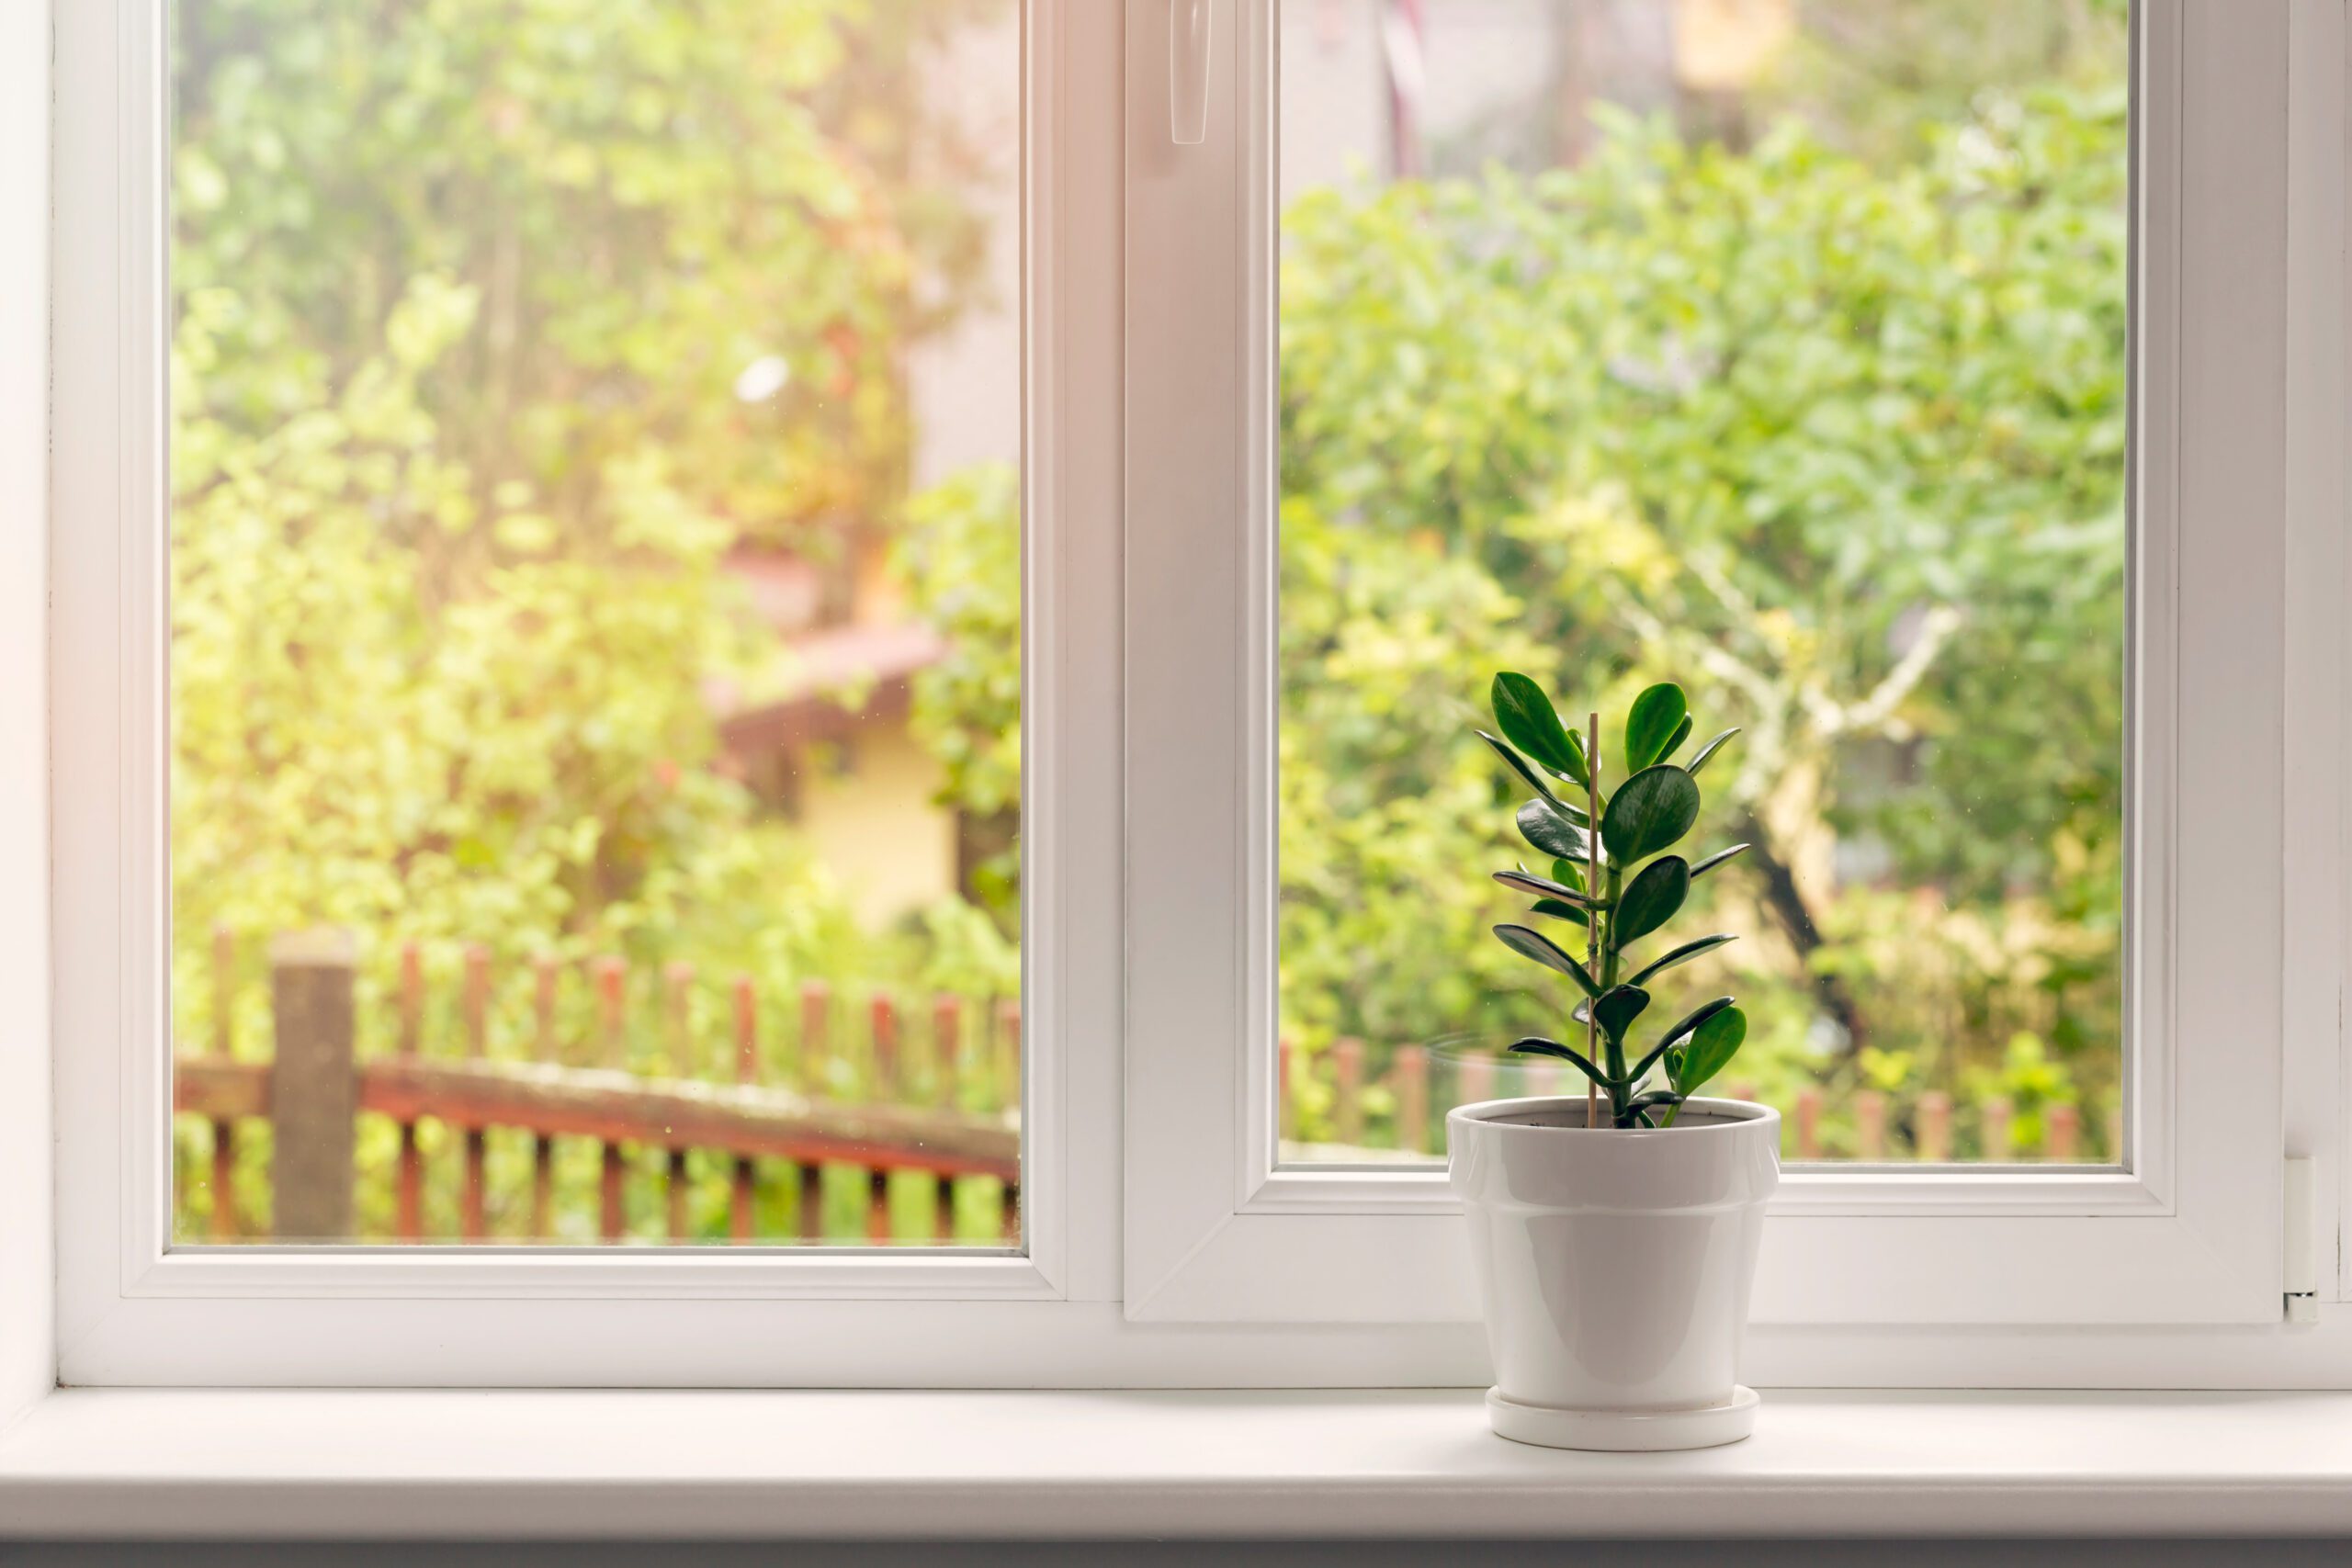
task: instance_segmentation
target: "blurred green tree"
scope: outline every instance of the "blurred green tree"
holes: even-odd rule
[[[2125,99],[2121,84],[1984,96],[1966,120],[1924,130],[1917,157],[1878,169],[1785,119],[1741,152],[1618,116],[1577,169],[1306,195],[1285,215],[1282,282],[1283,970],[1285,1021],[1311,1047],[1339,1032],[1394,1043],[1468,1029],[1498,1038],[1550,1021],[1551,995],[1523,988],[1476,936],[1496,909],[1463,869],[1496,854],[1493,771],[1461,744],[1483,671],[1515,667],[1608,710],[1657,678],[1690,683],[1693,703],[1750,730],[1728,793],[1757,851],[1712,886],[1725,926],[1778,937],[1721,962],[1758,1006],[1761,1068],[1811,1076],[1866,1045],[1909,1050],[1934,1082],[1956,1088],[1961,1046],[2031,1028],[2112,1079],[2118,1028],[2126,299]],[[1927,962],[1947,916],[2031,940],[1973,996]],[[1902,942],[1857,917],[1871,885],[1914,890]]]
[[[1708,962],[1754,1004],[1758,1036],[1741,1063],[1770,1095],[1831,1075],[1886,1089],[1981,1089],[2014,1034],[2046,1037],[2066,1071],[2112,1094],[2119,1058],[2126,314],[2125,94],[2113,83],[1986,95],[1962,122],[1917,127],[1915,156],[1880,168],[1787,119],[1741,152],[1613,115],[1595,155],[1577,169],[1307,193],[1284,216],[1283,255],[1280,814],[1282,1026],[1311,1053],[1345,1035],[1385,1048],[1462,1033],[1494,1043],[1554,1022],[1557,998],[1482,934],[1498,907],[1464,870],[1518,852],[1496,829],[1497,770],[1464,736],[1488,674],[1514,667],[1613,709],[1651,680],[1673,678],[1750,735],[1726,790],[1756,850],[1707,887],[1722,925],[1757,937]],[[933,690],[968,806],[1002,800],[1002,771],[956,717],[1000,710],[1016,675],[1009,643],[983,640]],[[968,488],[947,492],[930,526],[949,540],[980,503]],[[1018,602],[1011,558],[957,598]]]
[[[253,933],[330,921],[365,932],[379,988],[397,942],[489,942],[503,958],[600,951],[854,979],[912,976],[927,944],[859,934],[825,871],[755,805],[718,756],[704,683],[750,663],[763,637],[721,566],[740,540],[777,543],[815,559],[877,557],[902,523],[910,430],[904,355],[968,302],[985,227],[957,186],[970,152],[922,103],[921,54],[989,0],[702,0],[691,6],[572,0],[208,0],[174,6],[173,835],[181,1027],[211,1007],[206,934],[216,921]],[[952,964],[967,976],[978,963],[967,933]]]
[[[1729,793],[1758,851],[1710,883],[1724,927],[1753,934],[1723,961],[1757,1024],[1744,1061],[1774,1089],[1828,1070],[1956,1087],[2010,1070],[2006,1042],[2042,1041],[2034,1071],[2111,1085],[2118,1035],[2125,358],[2125,95],[2111,55],[2075,40],[2062,62],[2003,60],[2023,86],[1831,83],[1802,57],[1758,105],[1806,111],[1735,149],[1616,117],[1577,168],[1306,194],[1285,217],[1282,285],[1282,945],[1283,1023],[1307,1048],[1538,1027],[1557,1005],[1480,933],[1496,907],[1464,873],[1498,852],[1495,771],[1461,737],[1488,671],[1513,666],[1610,709],[1664,675],[1750,733]],[[1020,791],[1017,485],[986,469],[906,503],[905,347],[967,302],[982,231],[953,186],[964,153],[913,106],[912,62],[964,9],[864,0],[607,6],[593,0],[208,0],[175,8],[174,875],[182,1019],[210,1006],[201,933],[338,920],[377,939],[481,940],[573,956],[605,947],[773,973],[1010,975],[1018,866],[1001,833],[977,846],[980,899],[880,950],[854,929],[826,875],[720,767],[700,684],[756,651],[721,561],[746,536],[842,558],[893,547],[954,652],[917,682],[915,720],[971,820],[1001,825]]]

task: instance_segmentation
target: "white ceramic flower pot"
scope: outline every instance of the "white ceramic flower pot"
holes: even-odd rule
[[[1766,1205],[1778,1182],[1779,1113],[1747,1102],[1700,1098],[1688,1102],[1671,1129],[1587,1128],[1581,1097],[1498,1100],[1457,1108],[1447,1116],[1450,1180],[1465,1205],[1497,1382],[1487,1401],[1494,1429],[1506,1438],[1554,1447],[1640,1450],[1702,1447],[1736,1440],[1753,1430],[1757,1400],[1737,1380],[1748,1300]]]

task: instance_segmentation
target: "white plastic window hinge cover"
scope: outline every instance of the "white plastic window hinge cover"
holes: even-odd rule
[[[1198,145],[1204,141],[1210,66],[1211,0],[1170,0],[1170,72],[1171,141],[1180,145]]]
[[[2310,1156],[2289,1156],[2284,1163],[2284,1201],[2282,1207],[2285,1225],[2282,1268],[2286,1318],[2290,1323],[2309,1324],[2318,1322],[2318,1249],[2315,1231],[2317,1162]]]

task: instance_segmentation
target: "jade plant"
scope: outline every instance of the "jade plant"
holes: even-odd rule
[[[1581,994],[1570,1017],[1581,1029],[1585,1047],[1544,1037],[1520,1039],[1511,1052],[1565,1059],[1588,1078],[1588,1125],[1600,1125],[1603,1100],[1610,1126],[1671,1126],[1683,1101],[1727,1066],[1746,1038],[1746,1019],[1730,995],[1706,1000],[1638,1050],[1634,1030],[1653,1004],[1652,984],[1668,972],[1736,939],[1723,932],[1673,943],[1662,931],[1689,898],[1692,884],[1749,847],[1740,842],[1693,862],[1672,851],[1694,828],[1702,803],[1697,776],[1739,730],[1726,728],[1679,764],[1673,760],[1693,732],[1685,693],[1671,682],[1652,685],[1634,698],[1623,727],[1619,763],[1624,776],[1606,789],[1598,714],[1581,734],[1566,727],[1537,682],[1508,671],[1494,677],[1490,700],[1501,736],[1477,732],[1534,795],[1515,813],[1519,833],[1548,863],[1546,875],[1521,865],[1493,874],[1503,886],[1533,897],[1532,914],[1558,923],[1567,945],[1528,924],[1498,924],[1494,934],[1516,952],[1569,978]]]

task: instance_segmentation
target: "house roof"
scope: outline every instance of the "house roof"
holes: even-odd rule
[[[944,658],[947,643],[934,628],[921,623],[838,626],[802,632],[786,639],[767,669],[744,684],[715,683],[709,695],[729,749],[738,753],[797,747],[845,734],[864,721],[903,715],[909,704],[910,676]]]

